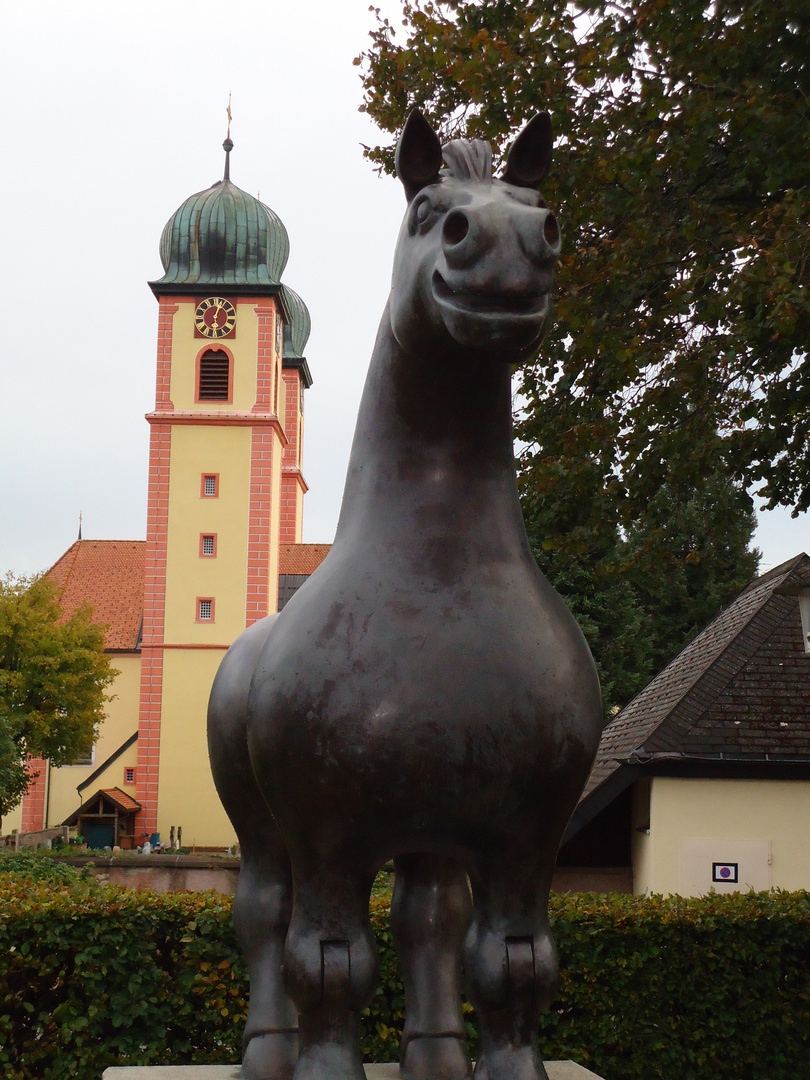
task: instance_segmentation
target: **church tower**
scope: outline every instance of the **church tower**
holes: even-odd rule
[[[233,143],[227,138],[224,179],[187,199],[166,223],[159,248],[165,275],[149,284],[159,303],[156,402],[147,417],[150,427],[148,522],[136,788],[141,809],[136,824],[138,838],[156,832],[167,842],[171,826],[184,827],[183,844],[225,845],[235,838],[210,780],[206,739],[206,707],[211,684],[225,650],[247,626],[276,610],[279,544],[301,541],[302,496],[306,489],[301,470],[304,390],[312,383],[303,351],[309,332],[309,314],[302,300],[280,280],[290,251],[286,229],[273,211],[230,181],[228,164]]]

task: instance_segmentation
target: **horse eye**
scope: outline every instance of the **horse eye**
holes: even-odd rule
[[[431,204],[430,199],[426,196],[422,196],[412,206],[409,224],[409,231],[413,234],[417,229],[421,229],[432,215],[433,208]]]

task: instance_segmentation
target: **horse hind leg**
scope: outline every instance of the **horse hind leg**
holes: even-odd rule
[[[272,623],[272,618],[253,625],[228,651],[212,687],[208,716],[209,749],[216,788],[240,841],[242,859],[233,908],[235,931],[247,963],[250,985],[249,1010],[243,1039],[242,1076],[247,1080],[290,1080],[298,1057],[297,1014],[284,989],[281,969],[282,957],[292,906],[292,879],[288,854],[281,835],[255,781],[249,759],[246,732],[246,712],[249,683],[259,653]]]
[[[557,954],[547,917],[548,895],[553,862],[535,854],[519,859],[491,859],[470,868],[474,911],[464,950],[466,972],[479,1023],[480,1047],[473,1080],[549,1080],[538,1047],[539,1016],[554,1000],[558,974]]]
[[[471,897],[466,873],[461,865],[446,857],[429,854],[407,854],[395,859],[396,876],[391,911],[391,924],[394,941],[402,966],[405,996],[405,1022],[400,1049],[400,1072],[404,1080],[463,1080],[471,1074],[471,1064],[466,1042],[466,1030],[461,1009],[461,950],[472,912]]]

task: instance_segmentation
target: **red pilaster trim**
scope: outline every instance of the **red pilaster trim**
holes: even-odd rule
[[[302,452],[301,433],[300,394],[301,390],[300,373],[297,369],[285,369],[282,373],[285,397],[284,414],[284,427],[287,443],[283,450],[282,469],[282,486],[279,539],[281,543],[293,543],[300,542],[301,534],[300,507],[301,503],[298,496],[296,475],[304,483],[300,473]],[[307,490],[304,484],[301,490]]]
[[[173,318],[178,309],[178,305],[171,297],[163,296],[159,298],[157,358],[156,396],[155,410],[174,408],[170,396]]]
[[[163,660],[161,645],[164,638],[169,481],[170,471],[171,429],[169,425],[153,424],[150,431],[149,482],[143,632],[142,637],[137,778],[137,797],[142,807],[137,816],[136,832],[140,834],[156,832],[158,791]]]
[[[269,297],[259,299],[255,308],[258,324],[257,373],[256,400],[251,412],[277,415],[277,382],[278,359],[275,346],[276,339],[275,321],[278,316],[275,300]]]
[[[22,801],[21,832],[27,832],[40,831],[46,827],[45,817],[47,785],[47,762],[40,758],[30,758],[26,764],[26,768],[29,774],[34,777]]]
[[[295,484],[300,488],[303,493],[308,492],[309,488],[300,470],[297,466],[291,466],[283,465],[282,470],[284,480],[294,480]]]
[[[246,627],[269,614],[271,592],[270,569],[272,508],[273,457],[276,438],[275,431],[255,427],[252,432],[249,507],[248,546],[246,596]]]

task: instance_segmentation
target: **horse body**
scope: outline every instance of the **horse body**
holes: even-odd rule
[[[459,1080],[469,1072],[458,995],[460,946],[483,1034],[476,1074],[482,1080],[535,1080],[545,1075],[536,1044],[537,1011],[552,995],[557,965],[546,916],[547,895],[559,841],[589,771],[602,725],[598,682],[586,644],[567,608],[536,568],[526,540],[518,502],[512,451],[510,365],[532,354],[541,333],[559,240],[555,222],[532,188],[549,161],[551,135],[543,118],[527,127],[510,155],[505,182],[491,180],[480,144],[450,144],[451,176],[440,175],[442,148],[419,116],[407,125],[398,150],[398,170],[411,200],[396,253],[391,301],[384,313],[359,414],[338,530],[329,557],[277,617],[253,627],[231,648],[212,690],[210,736],[216,783],[243,847],[236,915],[251,971],[251,1001],[244,1069],[250,1080],[280,1080],[296,1067],[296,1080],[360,1080],[357,1017],[375,989],[375,955],[368,924],[368,892],[377,868],[392,857],[398,868],[393,923],[403,961],[408,1012],[402,1050],[402,1071],[414,1080]],[[300,1050],[293,1036],[295,1012],[300,1016]],[[288,851],[296,884],[292,912]]]

